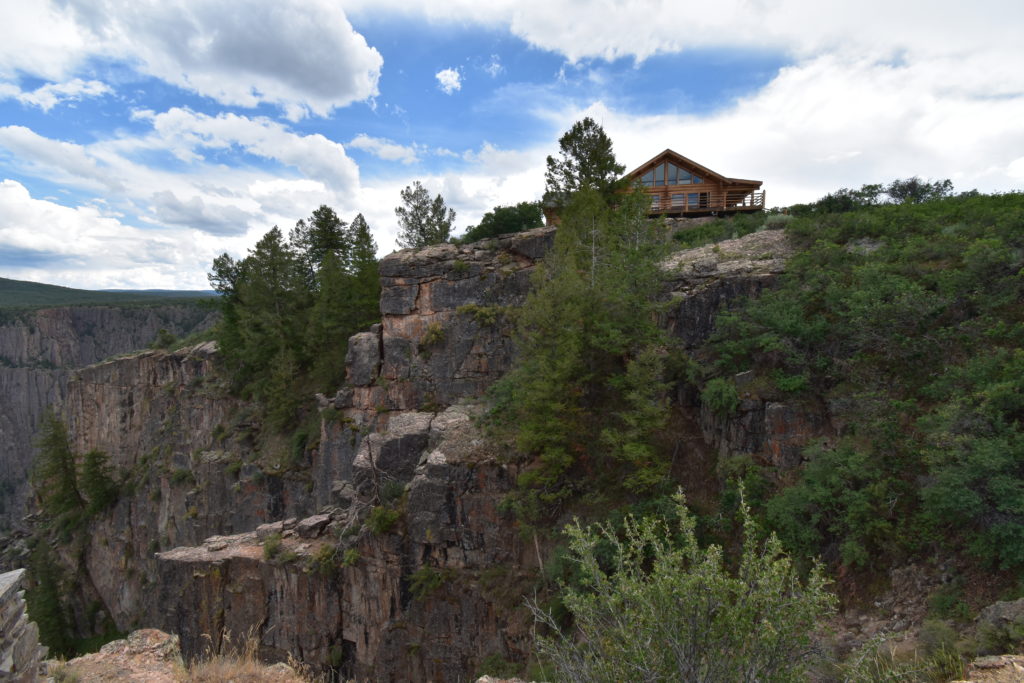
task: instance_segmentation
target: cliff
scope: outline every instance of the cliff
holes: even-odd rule
[[[45,407],[62,403],[71,371],[114,355],[142,348],[152,342],[161,328],[181,337],[211,325],[214,317],[209,310],[189,305],[156,305],[145,307],[85,306],[10,312],[4,311],[0,317],[0,531],[18,526],[27,509],[29,490],[27,482],[33,455],[33,442]]]
[[[273,446],[246,438],[246,405],[225,394],[216,373],[216,354],[210,345],[175,353],[149,352],[84,368],[70,385],[66,408],[78,452],[96,448],[107,452],[120,472],[130,473],[132,485],[110,514],[90,527],[84,582],[121,628],[153,626],[178,634],[185,657],[230,646],[227,636],[254,633],[266,659],[294,658],[362,680],[463,680],[486,658],[523,663],[530,652],[533,623],[522,598],[541,585],[542,544],[533,536],[524,541],[514,520],[498,506],[519,475],[503,446],[490,442],[475,424],[483,391],[509,368],[514,355],[508,312],[525,300],[533,267],[551,244],[552,230],[540,229],[470,245],[445,245],[393,254],[382,261],[381,323],[349,340],[346,384],[334,396],[322,397],[319,443],[302,463],[289,458],[287,444],[276,461]],[[673,302],[665,325],[694,348],[710,335],[715,312],[772,284],[790,252],[782,232],[767,232],[720,244],[718,249],[684,251],[666,263],[666,296]],[[788,407],[751,395],[747,421],[724,427],[702,413],[691,395],[678,394],[673,427],[684,460],[738,450],[756,454],[787,453],[828,425],[787,422]]]

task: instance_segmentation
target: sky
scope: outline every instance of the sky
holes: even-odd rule
[[[417,179],[455,210],[457,235],[495,206],[539,199],[543,191],[545,159],[572,123],[588,115],[605,127],[619,161],[630,170],[668,147],[726,176],[761,179],[768,207],[811,201],[835,189],[914,176],[952,180],[956,189],[998,192],[1024,189],[1024,4],[1018,0],[858,0],[719,0],[711,5],[680,0],[231,0],[0,0],[0,260],[0,276],[83,288],[208,289],[206,274],[215,255],[242,257],[271,226],[286,230],[324,203],[346,220],[363,213],[384,256],[396,248],[398,193]]]

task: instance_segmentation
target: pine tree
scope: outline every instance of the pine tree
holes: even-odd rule
[[[517,341],[519,356],[515,368],[497,385],[498,415],[514,429],[519,450],[537,458],[537,464],[520,477],[519,511],[527,518],[556,510],[559,502],[574,494],[586,481],[607,480],[609,485],[642,492],[661,484],[667,467],[656,455],[652,440],[668,415],[661,376],[666,338],[656,323],[656,297],[661,283],[657,267],[663,247],[655,226],[645,220],[643,197],[623,196],[613,209],[596,190],[587,187],[575,193],[563,216],[553,248],[535,272],[532,290],[518,316]],[[581,468],[576,476],[569,476],[572,468]]]
[[[351,245],[350,271],[354,279],[350,296],[355,314],[353,320],[355,331],[364,329],[380,319],[379,306],[380,289],[379,264],[376,254],[377,247],[369,228],[361,212],[353,220],[349,227],[349,238]]]
[[[85,515],[90,516],[106,509],[116,502],[118,495],[118,486],[114,479],[108,456],[100,450],[92,449],[83,456],[82,468],[80,477],[81,489],[88,501]]]
[[[85,502],[80,492],[75,459],[66,426],[57,416],[52,409],[48,409],[43,418],[38,439],[35,444],[39,451],[37,463],[33,476],[33,484],[43,512],[50,520],[59,526],[66,528],[77,525],[85,508]]]
[[[559,206],[566,206],[575,192],[585,188],[596,190],[608,200],[620,186],[619,177],[626,168],[617,162],[612,149],[612,143],[601,126],[589,117],[575,123],[559,140],[559,158],[547,156],[546,185],[543,203]]]
[[[289,232],[289,241],[306,270],[306,276],[310,284],[314,283],[316,274],[324,260],[327,253],[334,253],[343,268],[347,268],[351,246],[345,222],[340,219],[332,208],[322,204],[307,220],[300,219],[293,230]]]
[[[399,222],[400,230],[397,240],[399,246],[405,248],[418,248],[446,242],[450,239],[452,227],[455,219],[455,210],[446,207],[442,197],[439,193],[432,201],[428,192],[419,181],[415,181],[412,186],[408,186],[400,192],[403,205],[394,209]]]

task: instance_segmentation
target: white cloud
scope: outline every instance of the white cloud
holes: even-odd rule
[[[387,139],[373,137],[363,134],[359,134],[349,142],[348,146],[368,152],[381,159],[391,161],[401,161],[404,165],[419,161],[416,149],[410,146],[404,146]]]
[[[318,134],[300,135],[278,123],[262,118],[251,119],[233,114],[210,116],[183,109],[174,109],[158,114],[150,113],[138,119],[152,122],[152,132],[135,137],[113,137],[86,145],[47,138],[23,126],[0,127],[0,153],[6,151],[19,171],[82,190],[102,193],[111,208],[156,226],[184,226],[219,238],[263,231],[278,222],[288,225],[323,202],[346,211],[359,188],[358,168],[340,145]],[[235,150],[267,161],[265,169],[242,165],[233,168],[205,159],[213,151],[230,154]],[[165,170],[149,163],[153,156],[174,155],[186,162],[183,170]],[[301,197],[309,200],[298,213],[293,210]]]
[[[446,68],[436,73],[435,76],[438,82],[438,88],[449,95],[461,89],[461,82],[462,76],[458,69]]]
[[[106,166],[86,148],[77,144],[46,138],[23,126],[8,126],[0,128],[0,150],[5,149],[15,157],[29,173],[63,183],[94,190],[119,191],[125,188],[123,182],[113,170]]]
[[[332,110],[376,95],[383,59],[350,24],[343,9],[330,0],[239,0],[227,4],[212,0],[40,0],[28,3],[4,0],[6,20],[0,28],[0,75],[12,79],[20,72],[56,81],[66,81],[92,57],[126,60],[138,70],[227,105],[254,107],[262,103],[278,104],[292,121],[311,113],[326,117]]]
[[[1011,167],[1024,145],[1024,97],[983,98],[963,89],[943,90],[944,68],[932,63],[894,65],[865,60],[848,60],[825,55],[783,69],[764,89],[737,101],[733,107],[708,116],[670,114],[637,115],[597,102],[586,108],[545,112],[562,130],[586,114],[598,119],[614,142],[616,154],[629,171],[667,146],[727,176],[764,179],[769,205],[783,205],[815,199],[837,188],[917,175],[952,179],[958,189],[1007,190],[1020,186]]]
[[[495,78],[505,70],[500,60],[500,56],[496,54],[492,54],[489,63],[483,67],[483,70],[493,78]]]
[[[970,54],[974,52],[1000,50],[1009,60],[999,71],[1009,73],[1016,67],[1020,27],[1024,22],[1024,5],[1014,0],[982,0],[974,5],[956,0],[861,0],[855,3],[822,2],[818,0],[720,0],[712,12],[699,12],[686,3],[660,0],[602,1],[584,4],[576,0],[496,0],[484,4],[473,0],[450,0],[440,3],[429,0],[350,0],[345,4],[351,15],[401,14],[417,16],[440,23],[471,23],[494,28],[504,27],[534,46],[560,53],[571,61],[592,58],[614,59],[622,57],[642,58],[700,47],[733,47],[780,50],[801,57],[829,51],[857,55],[884,55],[888,58]]]
[[[23,91],[15,85],[8,83],[0,83],[0,99],[11,98],[25,104],[35,106],[47,112],[60,102],[80,100],[86,97],[96,97],[110,93],[111,89],[104,83],[94,80],[86,81],[76,78],[66,82],[46,84],[33,91]]]
[[[215,253],[198,248],[187,230],[147,231],[131,227],[91,206],[72,208],[49,201],[32,198],[26,187],[10,179],[0,181],[0,213],[5,219],[0,225],[0,262],[6,275],[15,278],[89,288],[127,287],[208,288],[202,275]]]
[[[250,118],[233,114],[208,115],[181,108],[174,108],[153,117],[154,130],[172,146],[178,156],[184,159],[199,158],[203,148],[220,149],[236,145],[248,152],[295,168],[306,177],[323,182],[339,193],[351,190],[358,184],[358,167],[346,154],[343,146],[319,134],[301,135],[292,132],[283,125],[265,118]]]

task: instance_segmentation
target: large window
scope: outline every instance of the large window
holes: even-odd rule
[[[692,174],[688,171],[670,162],[667,162],[656,166],[644,173],[641,177],[641,183],[646,187],[673,185],[698,184],[703,182],[700,177]]]

